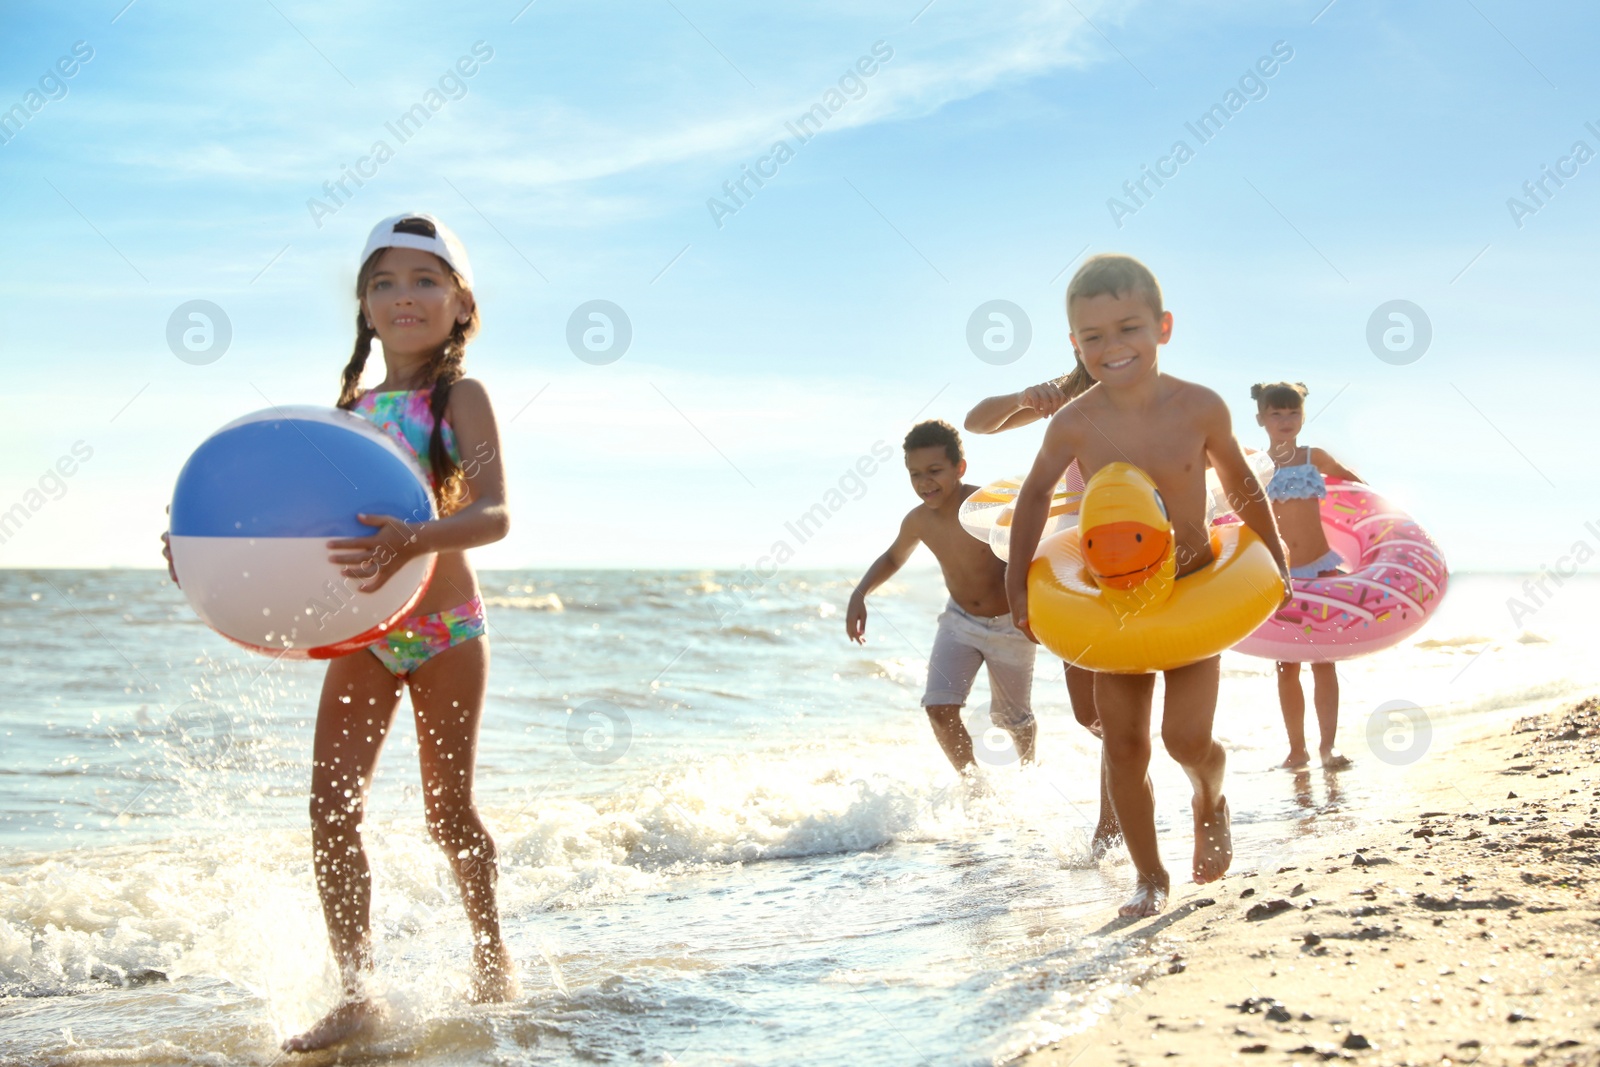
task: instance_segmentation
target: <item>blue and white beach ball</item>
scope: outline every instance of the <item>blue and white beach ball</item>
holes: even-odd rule
[[[377,640],[420,600],[436,562],[433,554],[412,558],[378,591],[357,592],[364,580],[343,577],[324,543],[331,538],[371,536],[377,529],[357,520],[357,513],[393,515],[420,522],[435,518],[433,495],[414,458],[369,421],[341,409],[286,405],[243,416],[213,433],[189,458],[178,477],[170,512],[170,551],[182,590],[201,619],[225,637],[245,647],[280,657],[323,660],[355,651]]]

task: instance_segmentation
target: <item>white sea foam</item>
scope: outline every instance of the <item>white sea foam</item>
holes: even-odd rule
[[[501,848],[501,903],[510,912],[582,908],[657,890],[684,872],[711,866],[864,851],[899,841],[935,841],[996,815],[997,800],[973,798],[967,785],[921,760],[837,759],[821,751],[774,760],[751,756],[720,757],[685,764],[635,787],[591,797],[542,797],[526,810],[484,812]],[[303,961],[323,959],[321,920],[311,893],[309,838],[305,832],[249,830],[232,839],[177,839],[131,848],[84,850],[67,859],[44,856],[0,867],[0,991],[29,994],[64,992],[93,983],[123,984],[145,972],[226,978],[256,990],[286,988],[308,978]],[[388,821],[370,820],[365,837],[374,861],[375,926],[401,940],[455,915],[460,908],[447,868],[413,812]]]
[[[1118,938],[1092,938],[1132,879],[1124,852],[1097,861],[1087,847],[1097,808],[1098,744],[1070,719],[1057,661],[1041,654],[1034,679],[1042,764],[1032,769],[985,765],[977,789],[954,778],[917,707],[934,619],[944,599],[935,575],[908,575],[874,596],[868,646],[858,650],[819,606],[848,593],[846,580],[773,581],[741,632],[709,622],[717,582],[708,576],[596,574],[484,582],[501,603],[477,787],[501,853],[501,913],[529,993],[516,1005],[491,1010],[466,1006],[468,935],[455,883],[421,822],[413,733],[403,711],[375,784],[368,820],[380,991],[392,1016],[358,1053],[433,1065],[622,1058],[780,1062],[798,1046],[817,1064],[905,1060],[895,1029],[975,1063],[1115,1019],[1140,964]],[[67,610],[34,625],[58,661],[21,664],[14,689],[26,713],[7,723],[0,829],[24,829],[0,864],[0,992],[23,995],[0,1001],[0,1064],[270,1062],[281,1037],[313,1021],[338,995],[311,866],[303,791],[320,670],[311,664],[273,667],[220,647],[191,651],[197,628],[119,588],[117,605],[142,623],[111,635],[154,684],[128,683],[103,643]],[[1415,703],[1437,728],[1584,691],[1598,683],[1592,601],[1600,582],[1571,581],[1520,628],[1506,606],[1517,580],[1458,578],[1440,612],[1416,638],[1381,655],[1340,665],[1343,746],[1358,762],[1338,788],[1291,796],[1289,777],[1273,771],[1284,745],[1272,663],[1228,655],[1216,731],[1228,748],[1240,867],[1265,862],[1297,834],[1378,817],[1394,798],[1391,768],[1366,749],[1370,716],[1391,701]],[[1182,871],[1190,844],[1187,782],[1158,745],[1152,766],[1164,859]],[[571,709],[600,698],[625,711],[631,743],[611,762],[588,763],[569,737]],[[56,599],[0,591],[12,611],[45,611]]]

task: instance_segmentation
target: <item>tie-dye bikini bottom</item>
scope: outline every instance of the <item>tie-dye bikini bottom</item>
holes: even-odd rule
[[[403,679],[434,656],[452,647],[485,634],[485,617],[481,597],[474,597],[471,601],[435,614],[408,616],[369,648],[392,674]]]

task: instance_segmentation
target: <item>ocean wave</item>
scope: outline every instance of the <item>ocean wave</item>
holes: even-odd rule
[[[531,595],[485,596],[482,603],[487,607],[502,607],[516,609],[558,613],[566,611],[566,606],[557,593]]]
[[[999,790],[975,791],[917,755],[840,756],[822,751],[784,756],[736,755],[706,758],[592,797],[548,797],[517,810],[484,810],[500,850],[502,909],[508,914],[580,908],[653,892],[686,873],[733,864],[874,850],[894,842],[941,840],[974,823],[1010,822],[1016,804],[1049,803],[1048,789],[1027,774],[998,774]],[[323,936],[303,832],[255,830],[228,839],[175,840],[76,852],[69,863],[47,856],[22,856],[0,868],[0,995],[50,996],[139,983],[142,975],[219,977],[261,988],[291,986],[300,970],[321,965]],[[401,939],[428,930],[457,907],[453,880],[436,846],[414,816],[368,825],[367,842],[374,872],[374,925]],[[263,960],[263,943],[275,940],[286,947]],[[1016,789],[1038,791],[1038,798],[1019,800]]]
[[[780,631],[753,626],[733,625],[722,628],[718,631],[719,636],[737,638],[750,638],[771,644],[780,644],[784,642],[784,636]]]

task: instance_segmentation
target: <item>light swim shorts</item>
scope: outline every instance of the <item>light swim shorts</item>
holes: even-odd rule
[[[1012,624],[1009,613],[991,618],[973,615],[950,600],[938,620],[938,630],[930,656],[927,683],[921,705],[965,705],[981,664],[987,664],[991,690],[991,721],[1002,729],[1015,730],[1032,722],[1031,693],[1036,646]]]

